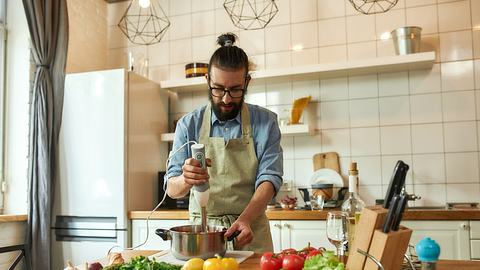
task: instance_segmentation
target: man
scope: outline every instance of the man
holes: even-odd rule
[[[259,106],[244,103],[244,99],[250,79],[248,72],[249,64],[247,54],[240,48],[233,45],[236,37],[232,34],[224,34],[217,39],[220,46],[210,58],[209,71],[206,77],[209,88],[210,103],[182,117],[177,124],[173,147],[174,151],[191,140],[205,145],[208,170],[203,170],[199,162],[191,157],[189,145],[175,154],[169,163],[167,175],[168,181],[167,192],[170,197],[177,198],[185,196],[193,186],[210,182],[210,198],[206,209],[209,225],[219,225],[227,227],[226,237],[230,236],[236,231],[240,232],[236,239],[235,248],[260,252],[273,250],[268,220],[265,214],[266,206],[278,191],[282,183],[283,167],[283,154],[280,144],[281,135],[275,114]],[[200,209],[191,191],[189,211],[191,221],[197,225],[200,221]]]

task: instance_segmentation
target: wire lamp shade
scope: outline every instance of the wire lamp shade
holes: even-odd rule
[[[118,25],[121,30],[132,43],[142,45],[149,45],[160,42],[166,31],[170,27],[170,22],[164,12],[160,5],[159,0],[132,0],[121,19]]]
[[[273,18],[278,12],[278,8],[274,0],[225,0],[223,5],[234,25],[238,28],[246,30],[252,30],[265,28],[266,26]]]
[[[364,14],[371,14],[382,13],[386,12],[396,5],[398,1],[399,0],[349,0],[355,9],[360,12]]]

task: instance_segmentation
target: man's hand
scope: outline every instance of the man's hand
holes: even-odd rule
[[[234,233],[236,231],[240,231],[240,233],[236,238],[236,246],[242,247],[252,242],[254,235],[249,223],[241,220],[237,219],[227,231],[225,234],[226,237],[228,237]]]
[[[201,165],[200,161],[197,160],[192,158],[187,158],[189,159],[186,159],[183,166],[182,165],[183,176],[185,183],[191,186],[196,185],[201,185],[207,182],[208,182],[209,178],[208,171],[202,168]],[[206,162],[207,166],[211,166],[211,160],[206,158]]]

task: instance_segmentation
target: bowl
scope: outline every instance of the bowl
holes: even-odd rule
[[[296,204],[290,204],[280,203],[280,204],[282,208],[282,209],[287,210],[294,210],[296,206]]]

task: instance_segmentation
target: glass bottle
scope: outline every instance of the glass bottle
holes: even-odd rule
[[[358,222],[360,217],[361,212],[365,206],[364,202],[359,195],[357,190],[358,180],[357,162],[352,162],[349,167],[349,191],[347,199],[342,203],[342,210],[348,217],[349,224],[348,229],[349,232],[348,237],[348,250],[351,250],[351,245],[355,236],[355,226]]]

